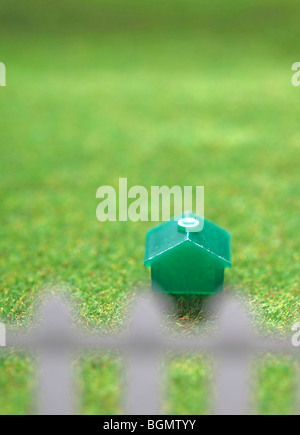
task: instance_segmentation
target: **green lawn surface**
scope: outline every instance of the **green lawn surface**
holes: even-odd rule
[[[299,274],[300,246],[299,227],[300,89],[291,85],[291,65],[297,61],[297,45],[285,45],[285,41],[293,41],[289,24],[294,22],[291,12],[284,24],[286,33],[272,27],[233,32],[185,31],[120,31],[58,35],[54,32],[34,34],[8,31],[1,43],[0,60],[7,66],[7,87],[0,90],[0,321],[16,326],[29,326],[36,298],[47,289],[61,288],[69,294],[84,324],[118,330],[125,328],[127,310],[140,286],[150,288],[150,271],[143,266],[145,232],[156,224],[149,222],[98,222],[96,218],[96,189],[102,185],[111,185],[117,188],[119,177],[127,177],[129,186],[142,185],[149,189],[153,185],[205,185],[205,216],[232,233],[233,267],[226,271],[226,288],[248,297],[251,309],[260,326],[282,333],[288,331],[299,317]],[[212,362],[204,356],[165,361],[168,383],[165,412],[182,414],[211,412],[210,394],[213,377]],[[122,364],[120,359],[108,355],[100,358],[85,356],[75,360],[82,397],[80,413],[120,413]],[[266,414],[286,414],[295,412],[296,363],[285,358],[277,359],[267,355],[256,364],[252,393],[256,412]],[[0,351],[0,414],[22,414],[31,412],[34,364],[29,357],[21,358]],[[202,327],[202,313],[196,308],[182,308],[171,321],[184,335]]]

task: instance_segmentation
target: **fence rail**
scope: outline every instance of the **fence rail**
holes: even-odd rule
[[[37,371],[38,375],[38,385],[36,413],[44,415],[67,415],[74,414],[76,410],[74,385],[71,370],[72,359],[75,351],[90,350],[96,351],[115,350],[122,351],[127,362],[126,409],[127,415],[159,415],[162,408],[162,376],[160,362],[161,356],[170,351],[175,355],[187,352],[211,353],[217,361],[215,378],[216,382],[215,413],[221,415],[245,415],[250,412],[249,399],[249,362],[255,353],[281,353],[285,355],[298,355],[289,338],[273,338],[256,335],[253,329],[250,315],[241,302],[229,297],[223,298],[220,304],[217,318],[219,323],[218,332],[205,336],[199,335],[191,337],[171,337],[162,327],[164,320],[161,301],[157,295],[141,295],[137,299],[128,331],[120,336],[100,333],[86,334],[73,327],[70,307],[61,296],[51,296],[42,304],[39,313],[40,325],[28,333],[7,331],[2,330],[0,345],[20,349],[34,351],[39,355]]]

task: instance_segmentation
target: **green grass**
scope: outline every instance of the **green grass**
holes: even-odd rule
[[[150,285],[149,273],[143,266],[144,239],[146,230],[152,227],[152,223],[99,223],[96,219],[96,189],[106,183],[117,187],[119,177],[127,177],[129,185],[205,185],[205,216],[230,231],[233,238],[233,268],[226,271],[226,284],[238,293],[247,294],[254,314],[265,327],[286,332],[299,316],[299,264],[300,256],[299,219],[299,143],[300,90],[291,86],[291,64],[297,61],[296,45],[285,49],[279,32],[274,31],[275,41],[267,28],[265,40],[262,33],[235,34],[184,32],[152,33],[110,33],[59,37],[53,34],[35,37],[8,34],[0,52],[1,60],[7,65],[7,88],[0,88],[1,159],[0,164],[0,321],[20,326],[28,324],[35,298],[43,291],[54,286],[67,289],[77,307],[83,322],[89,325],[121,329],[126,319],[124,308],[128,307],[138,287]],[[208,361],[194,357],[189,359],[180,358],[168,363],[170,390],[165,411],[172,413],[209,413],[209,383],[213,375]],[[120,361],[108,356],[100,359],[89,357],[78,363],[83,413],[115,413],[120,411]],[[257,413],[293,413],[294,363],[266,358],[261,361],[255,395],[258,399]],[[29,361],[11,356],[0,360],[1,380],[0,413],[26,413],[30,410],[33,367]],[[185,333],[201,325],[201,312],[185,309],[174,322]]]

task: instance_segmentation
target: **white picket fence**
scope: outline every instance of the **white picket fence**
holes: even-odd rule
[[[162,328],[165,318],[161,300],[157,295],[146,295],[142,294],[137,299],[128,331],[119,337],[101,333],[87,334],[73,327],[70,305],[60,296],[50,296],[41,306],[39,314],[40,322],[33,330],[27,333],[6,332],[6,339],[0,345],[38,353],[37,407],[36,412],[43,415],[68,415],[76,413],[74,381],[72,376],[71,367],[75,352],[90,350],[102,352],[109,350],[115,350],[123,352],[127,362],[126,411],[127,415],[160,415],[162,407],[163,386],[161,368],[161,357],[168,352],[177,355],[187,352],[212,354],[217,362],[215,372],[216,385],[215,406],[214,413],[221,415],[245,415],[251,412],[249,404],[249,363],[255,353],[270,353],[299,356],[299,352],[292,346],[290,337],[283,339],[259,336],[254,332],[250,316],[242,303],[230,297],[221,298],[217,318],[219,323],[218,332],[205,336],[201,335],[189,337],[169,336],[167,331]]]

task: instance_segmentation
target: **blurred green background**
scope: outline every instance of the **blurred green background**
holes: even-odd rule
[[[2,322],[28,326],[36,297],[47,288],[63,288],[69,292],[84,323],[117,329],[124,327],[125,313],[139,285],[150,286],[149,272],[143,266],[144,236],[151,223],[99,223],[96,219],[96,189],[102,185],[118,186],[118,177],[127,177],[129,185],[205,185],[205,216],[230,231],[233,238],[233,268],[226,271],[226,284],[237,292],[248,296],[254,315],[265,327],[287,331],[299,316],[299,228],[300,89],[291,85],[291,65],[299,60],[299,1],[254,1],[138,0],[32,1],[1,0],[0,23],[0,59],[7,67],[7,87],[0,88],[0,316]],[[176,359],[168,364],[169,383],[166,413],[209,413],[209,383],[212,377],[210,361],[193,357],[188,359]],[[256,412],[267,414],[295,412],[295,363],[267,356],[259,361],[253,391]],[[118,413],[120,361],[108,356],[100,359],[89,357],[79,361],[83,413]],[[29,413],[31,408],[32,361],[11,356],[0,360],[0,413]],[[195,310],[181,309],[172,322],[185,334],[201,326],[202,312]]]

